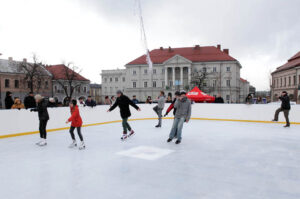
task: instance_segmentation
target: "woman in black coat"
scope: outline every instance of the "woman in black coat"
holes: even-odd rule
[[[116,101],[111,108],[107,111],[109,112],[113,110],[118,106],[119,106],[122,120],[123,131],[123,135],[120,139],[124,140],[128,137],[132,136],[134,133],[134,132],[128,123],[128,119],[131,115],[130,109],[129,106],[130,105],[136,109],[136,110],[140,111],[140,108],[130,100],[127,96],[123,95],[122,91],[117,91],[117,96],[118,96]],[[127,130],[131,132],[130,133],[127,137]]]
[[[11,109],[12,105],[14,104],[14,100],[12,98],[12,93],[8,91],[6,92],[5,103],[5,108],[7,109]]]
[[[47,145],[46,138],[47,138],[47,134],[46,129],[47,123],[49,119],[49,115],[47,109],[48,103],[49,102],[40,95],[36,95],[35,98],[37,105],[37,107],[30,110],[33,111],[38,112],[39,122],[40,120],[39,126],[40,136],[41,140],[37,143],[36,144],[40,146],[43,146]]]

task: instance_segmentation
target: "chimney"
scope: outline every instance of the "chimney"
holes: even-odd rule
[[[229,55],[229,49],[223,49],[223,52]]]
[[[172,49],[169,45],[169,52],[172,52]]]
[[[25,58],[23,58],[23,62],[26,63],[27,63],[27,59]]]
[[[160,47],[160,50],[163,50],[163,47]]]
[[[200,45],[195,45],[194,49],[200,50],[198,49],[200,49]]]
[[[217,46],[217,49],[221,50],[221,45],[219,43]]]
[[[13,58],[11,57],[8,58],[9,61],[13,61]]]

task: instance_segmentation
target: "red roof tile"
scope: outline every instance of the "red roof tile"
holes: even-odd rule
[[[286,70],[293,68],[297,66],[300,66],[300,50],[299,52],[289,59],[287,63],[277,68],[272,74],[275,73]]]
[[[245,83],[248,82],[248,81],[242,78],[240,78],[241,81]]]
[[[53,75],[53,79],[58,80],[67,80],[65,69],[68,68],[64,65],[62,64],[60,65],[54,65],[46,66],[46,69]],[[79,74],[75,72],[75,76],[74,80],[83,81],[89,81],[89,80]],[[73,71],[74,70],[68,69],[69,73],[71,74]]]
[[[175,48],[171,48],[171,50],[168,49],[170,48],[164,49],[155,49],[150,52],[150,56],[153,63],[156,64],[161,64],[176,55],[179,55],[193,62],[200,62],[221,61],[235,61],[237,60],[214,46],[206,46],[202,47],[197,47]],[[146,61],[146,56],[144,55],[128,63],[127,65],[132,65],[147,64]]]

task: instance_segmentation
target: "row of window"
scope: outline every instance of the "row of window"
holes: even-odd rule
[[[202,72],[208,72],[208,68],[207,67],[203,67],[202,70]],[[226,72],[230,72],[231,71],[231,67],[226,67]],[[217,72],[217,67],[213,67],[212,70],[213,68],[212,72]],[[195,67],[194,72],[197,72],[197,70]]]
[[[289,86],[295,86],[297,84],[297,80],[295,74],[294,76],[284,77],[278,78],[273,80],[273,86],[276,88],[284,87]],[[299,74],[298,78],[299,84],[300,82],[300,76]]]
[[[118,76],[117,78],[116,76],[114,79],[114,82],[118,82],[119,80]],[[109,79],[109,82],[113,82],[113,78],[111,76]],[[122,82],[125,82],[126,78],[125,80],[125,77],[122,77]],[[106,78],[104,78],[104,82],[107,83],[108,79]]]
[[[11,87],[11,83],[10,79],[5,79],[5,88],[13,88]],[[17,88],[21,87],[20,86],[20,81],[18,80],[14,80],[14,86],[12,87]],[[44,84],[44,88],[47,89],[49,88],[48,81],[45,81]],[[37,85],[40,89],[42,86],[42,82],[40,81],[38,81],[38,85]],[[31,88],[31,83],[29,82],[27,82],[27,87],[30,88]]]

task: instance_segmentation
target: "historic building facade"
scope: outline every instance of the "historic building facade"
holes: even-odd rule
[[[30,63],[25,59],[22,61],[16,61],[11,57],[7,59],[0,59],[0,107],[4,107],[4,102],[7,91],[12,92],[13,97],[19,97],[23,101],[25,97],[31,90],[31,86],[28,79],[25,78],[27,73],[22,66],[26,66],[29,71],[33,64],[34,63]],[[38,93],[44,96],[49,97],[51,96],[52,84],[52,76],[41,64],[34,70],[38,70],[39,78],[35,77],[32,82],[32,89],[35,94]]]
[[[292,57],[283,65],[279,67],[272,73],[272,77],[271,94],[272,101],[278,101],[278,97],[280,96],[282,91],[287,91],[292,101],[296,101],[298,104],[300,101],[300,94],[299,90],[300,80],[300,51]]]
[[[213,46],[207,46],[201,47],[197,45],[193,47],[181,48],[161,48],[150,51],[150,55],[153,63],[153,69],[151,73],[147,64],[145,55],[138,58],[125,65],[125,69],[111,70],[102,70],[102,86],[103,96],[110,96],[115,95],[116,90],[122,90],[130,97],[136,95],[139,100],[144,101],[149,95],[156,99],[161,89],[168,93],[173,93],[177,90],[191,90],[195,85],[200,86],[203,91],[211,95],[216,95],[220,93],[226,102],[243,102],[249,92],[249,85],[244,82],[240,79],[240,71],[242,67],[239,61],[229,55],[229,49],[221,50],[221,45]],[[205,73],[200,85],[194,80],[200,79]]]

